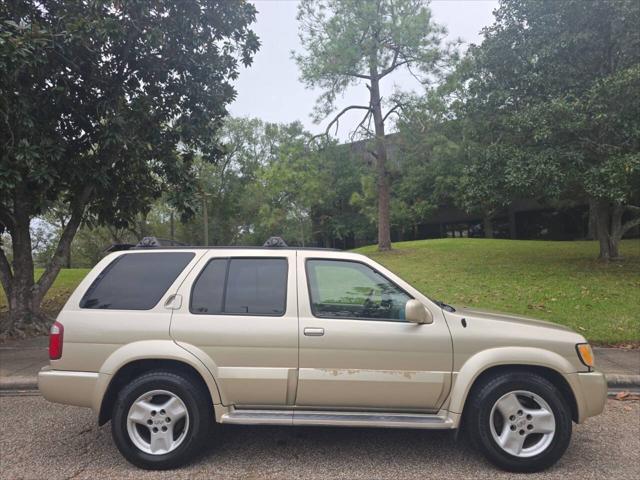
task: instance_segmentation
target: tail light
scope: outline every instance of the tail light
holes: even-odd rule
[[[49,342],[49,356],[50,360],[55,360],[60,359],[62,355],[63,343],[64,328],[62,324],[56,321],[53,324],[50,329]]]

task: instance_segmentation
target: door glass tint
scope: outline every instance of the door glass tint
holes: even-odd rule
[[[209,262],[194,284],[191,301],[190,311],[194,313],[215,314],[265,315],[279,316],[285,314],[288,264],[287,259],[277,258],[233,258],[216,260]]]
[[[194,285],[191,296],[191,306],[190,308],[192,313],[221,313],[223,308],[224,288],[228,259],[216,259],[209,262],[205,267],[197,279]]]
[[[307,269],[313,314],[319,317],[367,319],[394,321],[405,321],[405,304],[411,297],[400,288],[376,271],[366,265],[356,262],[324,260],[307,260]]]
[[[106,267],[94,281],[83,297],[80,303],[80,308],[97,309],[148,310],[154,307],[160,300],[167,290],[195,255],[191,252],[161,253],[130,253],[122,255],[117,258]]]

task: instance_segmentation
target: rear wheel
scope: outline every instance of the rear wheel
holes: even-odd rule
[[[211,401],[198,383],[191,378],[164,371],[154,371],[138,377],[120,391],[115,404],[112,420],[112,434],[117,447],[126,459],[136,466],[147,469],[166,469],[178,467],[188,461],[201,447],[213,422]]]
[[[562,456],[569,444],[572,430],[572,423],[570,410],[564,398],[554,385],[539,375],[521,372],[501,374],[487,379],[475,392],[466,411],[466,420],[473,442],[492,463],[506,470],[520,472],[540,471],[552,465]]]

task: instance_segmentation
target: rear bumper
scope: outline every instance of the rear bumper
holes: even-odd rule
[[[578,423],[582,422],[588,418],[600,414],[604,409],[607,397],[607,386],[606,379],[603,373],[599,372],[585,372],[583,373],[575,373],[569,375],[575,396],[578,409]]]
[[[99,373],[55,370],[45,366],[38,374],[38,388],[44,398],[52,402],[91,408],[95,389],[99,377]]]

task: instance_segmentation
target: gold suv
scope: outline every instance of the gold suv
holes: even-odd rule
[[[137,248],[113,252],[96,265],[71,296],[50,331],[50,365],[39,373],[39,389],[49,401],[92,408],[101,425],[111,420],[114,442],[128,461],[142,468],[165,469],[181,465],[197,452],[215,423],[449,429],[465,428],[478,448],[495,464],[510,471],[537,471],[556,462],[569,445],[573,423],[601,413],[606,399],[605,376],[595,371],[592,351],[582,336],[562,326],[536,320],[453,307],[430,299],[384,267],[360,254],[319,249],[270,248]]]

